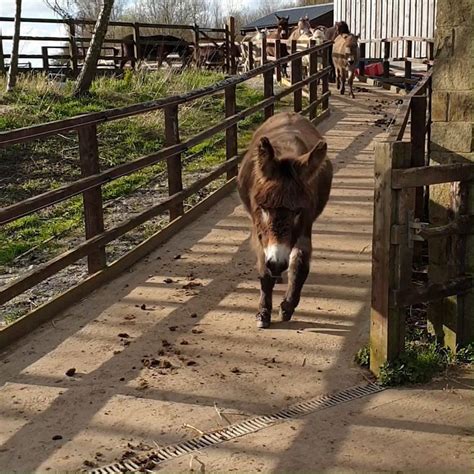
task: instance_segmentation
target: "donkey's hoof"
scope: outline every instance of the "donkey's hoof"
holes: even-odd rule
[[[257,327],[260,328],[267,328],[270,326],[271,318],[271,313],[267,310],[261,310],[256,316],[257,323]]]
[[[290,321],[294,312],[294,308],[286,301],[283,301],[280,306],[279,314],[280,316],[281,321],[286,322],[286,321]]]

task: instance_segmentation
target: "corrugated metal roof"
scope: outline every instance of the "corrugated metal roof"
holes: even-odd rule
[[[277,25],[277,21],[275,14],[282,16],[289,16],[289,25],[296,25],[299,19],[307,15],[310,21],[322,16],[334,10],[334,3],[328,3],[326,4],[304,6],[300,7],[296,7],[278,10],[270,14],[260,18],[242,27],[241,31],[255,30],[255,28],[261,29],[268,28],[275,28]]]

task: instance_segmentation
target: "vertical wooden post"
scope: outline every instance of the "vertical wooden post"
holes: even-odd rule
[[[228,160],[236,156],[238,152],[238,133],[237,124],[236,124],[226,129],[226,159]],[[236,86],[234,83],[233,85],[227,86],[225,90],[225,116],[228,117],[235,115],[237,110],[236,103]],[[230,169],[227,173],[227,180],[237,176],[238,169],[236,165],[235,168]]]
[[[359,70],[359,76],[365,76],[365,68],[366,48],[366,43],[361,43],[360,46],[360,51]]]
[[[390,77],[390,62],[389,62],[391,46],[391,42],[387,40],[383,41],[384,48],[384,52],[383,71],[383,77],[387,78]]]
[[[235,25],[235,19],[233,16],[229,16],[227,26],[229,31],[230,45],[230,73],[234,76],[237,72],[237,65],[236,58],[234,53],[235,49],[236,36]]]
[[[275,43],[275,59],[277,60],[281,58],[281,40],[276,38]],[[281,83],[282,75],[282,69],[280,64],[276,68],[276,79],[278,83]]]
[[[140,32],[140,28],[138,24],[139,23],[134,23],[133,30],[134,49],[135,65],[134,70],[138,65],[138,61],[139,61],[141,57],[141,53]]]
[[[164,108],[165,120],[165,146],[171,146],[180,143],[179,131],[178,110],[178,106],[174,104]],[[171,196],[183,190],[182,183],[182,174],[181,153],[167,158],[167,168],[169,195]],[[170,208],[170,220],[172,221],[184,213],[183,203],[181,202]]]
[[[0,72],[4,72],[6,71],[5,67],[5,63],[3,47],[3,38],[0,38]]]
[[[413,97],[410,104],[411,110],[411,130],[410,134],[411,140],[411,166],[416,167],[421,166],[425,166],[426,123],[427,99],[425,95]],[[415,218],[423,218],[424,200],[424,196],[423,187],[418,187],[416,191]]]
[[[427,44],[428,54],[428,58],[429,60],[433,60],[434,58],[434,42],[428,42]],[[432,66],[428,65],[428,69]]]
[[[42,52],[42,58],[43,70],[46,72],[48,72],[49,68],[49,62],[48,51],[48,47],[46,46],[44,46],[41,48]]]
[[[80,164],[82,177],[90,176],[100,172],[97,135],[97,129],[95,123],[78,129],[79,144]],[[83,197],[85,228],[86,239],[90,239],[104,231],[102,191],[99,186],[83,192]],[[106,267],[106,258],[105,247],[102,246],[88,255],[88,273],[92,274]]]
[[[266,36],[264,36],[262,37],[261,46],[261,52],[260,65],[265,65],[263,64],[267,63],[267,40]]]
[[[314,52],[309,55],[309,69],[308,74],[310,77],[318,72],[318,52]],[[317,81],[312,81],[314,82],[309,83],[309,99],[310,107],[317,99]],[[310,108],[309,115],[310,120],[314,119],[317,115],[317,106]],[[316,44],[315,40],[310,40],[310,48],[315,46]]]
[[[322,55],[323,69],[327,68],[330,63],[330,57],[329,59],[330,50],[330,49],[331,48],[327,47],[322,51]],[[322,93],[323,95],[327,92],[329,91],[329,74],[327,73],[323,75],[322,80]],[[329,107],[329,100],[326,96],[322,103],[323,107],[323,111],[327,110]]]
[[[381,366],[386,362],[393,361],[403,350],[404,346],[405,324],[404,309],[394,305],[394,290],[403,289],[410,281],[411,264],[408,241],[408,233],[404,233],[399,242],[391,243],[392,225],[406,225],[413,194],[410,190],[393,190],[391,183],[391,173],[393,168],[400,168],[409,166],[411,157],[410,142],[377,142],[375,146],[375,183],[373,237],[372,252],[372,295],[370,337],[370,368],[373,373],[378,374]]]
[[[412,74],[412,66],[410,58],[411,58],[412,54],[412,41],[407,39],[406,44],[405,65],[405,78],[410,79]]]
[[[264,98],[274,97],[274,84],[273,80],[274,70],[273,68],[263,73],[264,83]],[[264,108],[264,116],[265,120],[271,117],[274,113],[274,103]]]
[[[193,29],[193,37],[195,47],[194,54],[194,58],[196,66],[197,67],[199,66],[200,58],[199,43],[200,39],[200,35],[199,26],[196,24],[194,24]]]
[[[225,55],[225,59],[224,62],[223,69],[225,73],[229,73],[230,71],[230,58],[231,54],[230,35],[229,28],[226,22],[224,25],[225,34],[224,32]]]
[[[302,62],[301,58],[291,60],[291,84],[294,84],[302,80]],[[302,109],[302,91],[303,90],[299,89],[293,92],[294,98],[294,111],[299,113]],[[292,54],[297,52],[297,41],[292,39],[291,44],[291,54]]]
[[[67,24],[68,26],[69,48],[70,62],[70,66],[74,76],[76,76],[78,72],[77,54],[77,50],[75,36],[75,25],[73,21],[69,20]]]
[[[253,49],[253,45],[252,41],[249,41],[248,44],[249,64],[248,62],[249,68],[249,70],[252,70],[254,67]]]

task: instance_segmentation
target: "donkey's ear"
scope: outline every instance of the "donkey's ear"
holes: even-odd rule
[[[323,140],[319,141],[308,153],[303,156],[302,163],[302,172],[308,179],[312,177],[318,170],[326,157],[327,151],[327,143]]]
[[[275,17],[279,20],[282,18],[277,14],[275,12]]]
[[[258,163],[263,174],[269,177],[273,174],[276,165],[275,154],[274,150],[268,138],[266,137],[262,137],[258,146]]]

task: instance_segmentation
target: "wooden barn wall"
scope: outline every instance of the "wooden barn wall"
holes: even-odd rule
[[[347,21],[351,31],[360,35],[361,39],[365,40],[389,38],[389,37],[414,36],[430,38],[434,37],[436,14],[436,6],[437,0],[334,0],[334,21]],[[381,43],[370,43],[366,48],[366,57],[379,58],[383,55]],[[427,53],[426,45],[416,41],[413,46],[413,57],[426,57]],[[402,41],[393,44],[392,57],[404,57],[404,46]]]

